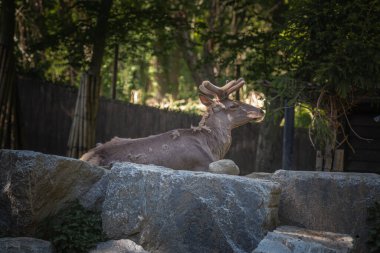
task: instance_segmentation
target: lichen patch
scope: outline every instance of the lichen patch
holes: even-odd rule
[[[169,146],[167,144],[163,144],[162,146],[162,150],[167,152],[169,150]]]
[[[177,130],[175,130],[171,132],[170,135],[174,141],[176,139],[180,136],[180,132]]]

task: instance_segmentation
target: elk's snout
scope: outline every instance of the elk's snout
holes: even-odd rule
[[[257,122],[259,122],[263,120],[265,116],[265,112],[261,109],[259,108],[255,108],[255,110],[248,112],[248,117],[256,121]]]

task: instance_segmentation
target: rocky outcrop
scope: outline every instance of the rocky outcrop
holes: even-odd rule
[[[257,246],[259,242],[276,224],[278,199],[280,191],[278,184],[265,180],[200,172],[177,171],[155,166],[140,165],[129,163],[120,163],[114,165],[109,176],[109,182],[102,212],[103,228],[107,236],[113,239],[131,238],[150,252],[250,252]]]
[[[235,162],[229,159],[223,159],[210,163],[209,166],[209,172],[219,174],[220,174],[239,175],[240,173],[239,167],[237,166]]]
[[[0,252],[5,253],[54,253],[54,249],[51,243],[50,242],[38,239],[26,237],[22,237],[14,238],[7,237],[5,238],[0,238]]]
[[[255,172],[245,175],[245,177],[253,178],[264,179],[271,180],[272,174],[273,176],[273,173],[259,172]]]
[[[269,232],[265,238],[261,241],[259,245],[252,253],[327,253],[348,253],[352,252],[353,244],[353,239],[349,235],[326,232],[315,231],[294,227],[284,226],[278,228],[272,232]]]
[[[317,240],[311,243],[307,233],[315,235],[316,231],[330,231],[317,236],[324,238],[333,233],[348,234],[356,240],[353,252],[367,253],[366,242],[368,238],[367,212],[369,207],[380,201],[380,175],[357,173],[341,173],[298,171],[278,171],[274,174],[256,173],[243,177],[202,172],[176,171],[152,165],[140,165],[129,163],[116,163],[111,171],[87,164],[79,160],[26,151],[0,150],[0,236],[33,236],[36,228],[40,221],[66,207],[73,201],[78,200],[86,209],[101,210],[102,214],[103,229],[107,236],[118,241],[111,241],[99,247],[114,247],[113,252],[124,247],[134,250],[144,250],[130,241],[121,239],[131,239],[150,252],[252,252],[261,241],[259,248],[292,245],[293,253],[295,249],[312,250],[317,243],[322,251],[331,247]],[[294,231],[285,233],[282,227],[268,234],[276,226],[278,213],[281,224],[307,228],[308,232],[294,237]],[[20,249],[21,242],[6,241],[7,245],[14,245]]]
[[[88,191],[105,173],[104,169],[90,165],[79,160],[44,154],[28,151],[22,151],[0,150],[0,234],[20,236],[28,236],[33,235],[37,224],[46,217],[64,208],[70,202],[77,199]]]
[[[89,252],[91,253],[150,253],[146,251],[141,246],[130,240],[126,239],[122,239],[120,240],[112,240],[105,242],[100,243],[96,246],[97,247]]]
[[[348,234],[355,239],[355,252],[360,252],[365,253],[369,251],[366,248],[366,242],[368,238],[367,212],[368,208],[373,205],[375,201],[380,202],[380,175],[365,173],[316,172],[304,171],[285,171],[281,170],[274,173],[272,179],[281,184],[282,191],[281,195],[279,211],[279,216],[281,224],[291,225],[303,227],[314,230],[328,231],[338,233]]]
[[[101,211],[109,181],[109,170],[106,170],[104,174],[101,179],[94,184],[86,193],[79,197],[79,201],[80,203],[85,209],[95,211]]]

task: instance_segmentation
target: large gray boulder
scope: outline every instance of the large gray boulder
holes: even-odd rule
[[[50,215],[66,207],[68,203],[78,199],[83,195],[105,174],[105,170],[99,167],[92,166],[85,162],[73,159],[51,155],[47,155],[30,151],[22,151],[0,150],[0,234],[4,235],[23,236],[29,236],[34,235],[37,224],[42,220]]]
[[[108,187],[109,177],[109,170],[106,170],[104,174],[101,179],[94,184],[86,193],[79,197],[79,201],[80,203],[85,209],[100,212],[102,209],[102,207],[106,193],[107,187]]]
[[[293,171],[287,171],[281,170],[274,173],[272,179],[281,184],[282,191],[281,195],[279,211],[279,216],[281,224],[298,226],[316,230],[347,234],[351,235],[355,240],[355,252],[367,253],[366,243],[368,236],[367,212],[368,208],[373,205],[375,201],[380,201],[380,175],[363,173],[327,172]]]
[[[131,238],[150,252],[180,253],[193,252],[251,252],[268,231],[275,227],[277,219],[277,208],[280,189],[277,183],[266,180],[253,179],[242,177],[199,172],[177,171],[156,166],[140,165],[129,163],[117,163],[113,167],[109,176],[109,182],[102,212],[103,229],[108,237],[112,239]]]
[[[14,238],[7,237],[5,238],[0,238],[0,252],[3,253],[54,253],[54,249],[51,243],[50,242],[38,239],[26,237],[22,237]]]
[[[123,239],[119,240],[112,240],[104,242],[98,244],[95,249],[92,250],[88,253],[150,253],[143,249],[143,247],[130,240],[126,239]]]
[[[284,226],[277,228],[274,232],[269,232],[265,238],[261,241],[259,245],[252,253],[348,253],[352,252],[353,244],[353,239],[349,235],[326,232],[315,231],[294,227]]]

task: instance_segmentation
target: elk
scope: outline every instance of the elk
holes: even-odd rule
[[[99,145],[83,155],[80,159],[95,165],[107,166],[115,162],[130,162],[144,164],[153,164],[179,170],[204,171],[208,171],[209,165],[212,162],[223,159],[229,148],[231,143],[231,130],[247,123],[253,120],[259,121],[263,119],[264,113],[261,109],[239,101],[234,101],[228,98],[228,95],[239,89],[246,83],[241,77],[240,79],[229,82],[222,87],[215,86],[208,81],[204,81],[199,87],[199,98],[202,103],[207,109],[197,127],[192,127],[188,129],[178,129],[169,131],[164,133],[143,138],[133,139],[127,139],[115,137],[110,141]]]

